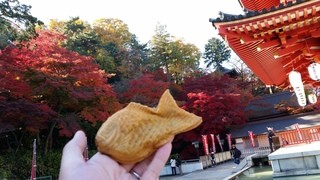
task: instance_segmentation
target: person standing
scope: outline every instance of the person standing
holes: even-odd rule
[[[239,164],[240,164],[241,151],[238,149],[237,149],[235,144],[232,144],[231,153],[234,160],[234,163]]]
[[[212,166],[216,165],[215,156],[215,152],[214,151],[210,151],[212,152],[210,153]]]
[[[180,175],[182,175],[183,174],[182,169],[182,165],[181,160],[178,154],[177,153],[176,166],[178,167]]]
[[[268,133],[267,133],[269,144],[269,146],[272,154],[273,151],[273,136],[275,136],[275,135],[272,128],[268,127],[267,126]]]
[[[170,163],[172,171],[172,175],[176,175],[176,160],[173,156],[170,160]]]

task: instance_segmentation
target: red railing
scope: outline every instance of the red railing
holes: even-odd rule
[[[306,128],[300,129],[301,134],[299,134],[297,130],[290,130],[276,133],[277,135],[280,139],[279,139],[283,146],[288,145],[298,144],[305,143],[310,143],[314,141],[320,141],[320,127],[315,127],[317,128]]]

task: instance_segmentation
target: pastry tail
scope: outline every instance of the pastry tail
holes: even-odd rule
[[[170,93],[169,90],[166,90],[161,97],[158,104],[157,111],[158,115],[164,117],[170,121],[174,122],[173,125],[174,127],[176,124],[177,128],[179,124],[181,126],[184,128],[178,128],[180,129],[175,132],[178,133],[184,132],[194,128],[201,124],[202,120],[202,118],[186,111],[178,106],[176,102]]]

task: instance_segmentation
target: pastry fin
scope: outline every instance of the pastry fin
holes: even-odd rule
[[[160,114],[165,114],[169,112],[169,111],[173,111],[180,110],[180,108],[176,103],[176,102],[170,93],[171,92],[167,89],[163,94],[160,99],[157,107],[157,112]]]

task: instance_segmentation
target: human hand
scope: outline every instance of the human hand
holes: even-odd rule
[[[166,144],[160,148],[152,155],[146,159],[136,164],[129,164],[123,165],[114,160],[108,156],[100,153],[96,153],[92,158],[87,161],[84,160],[83,153],[87,144],[87,139],[83,131],[77,131],[72,140],[67,143],[64,148],[62,157],[59,178],[60,180],[79,179],[92,179],[97,180],[101,179],[116,180],[120,179],[129,180],[146,179],[150,180],[154,179],[158,179],[160,173],[166,162],[169,157],[171,150],[172,146],[171,141]],[[136,173],[138,175],[133,175]]]

